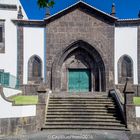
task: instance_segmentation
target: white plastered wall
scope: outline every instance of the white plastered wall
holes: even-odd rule
[[[0,0],[0,4],[2,4],[15,5],[20,4],[20,0]]]
[[[0,9],[0,20],[5,20],[5,53],[0,53],[0,61],[1,59],[0,65],[0,69],[4,69],[5,72],[11,72],[9,73],[15,76],[17,76],[17,28],[11,20],[13,19],[17,19],[17,12],[16,10],[4,9]],[[19,1],[20,0],[13,0],[15,1],[9,0],[10,1],[6,0],[0,0],[0,4],[12,4],[21,5]],[[24,18],[27,18],[27,15],[26,15],[24,10],[22,10],[23,12]]]
[[[136,118],[140,118],[140,106],[136,106],[135,108],[136,114]]]
[[[121,56],[126,55],[130,56],[133,61],[133,70],[134,84],[138,84],[138,80],[137,65],[137,27],[116,27],[115,30],[115,84],[118,84],[118,68],[117,63],[118,65],[118,60],[119,60]]]
[[[0,113],[0,119],[3,118],[14,118],[23,117],[36,116],[36,105],[19,106],[13,106],[12,103],[8,102],[2,98],[1,94],[0,97],[0,111],[1,109],[2,113]]]
[[[15,89],[4,87],[3,86],[3,91],[5,96],[8,97],[13,96],[19,94],[23,93],[22,92],[21,90]]]
[[[28,62],[30,58],[34,55],[36,55],[40,57],[42,62],[42,77],[44,80],[44,28],[30,27],[24,27],[24,63],[23,78],[23,84],[27,84],[28,82]]]
[[[22,8],[22,12],[25,19],[27,19],[28,18],[26,13],[22,5],[21,4],[20,0],[0,0],[0,4],[4,4],[13,5],[17,5],[17,7],[21,6]],[[5,10],[4,9],[4,11],[5,11]]]

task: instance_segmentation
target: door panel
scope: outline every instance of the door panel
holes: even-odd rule
[[[89,70],[84,70],[80,71],[80,91],[83,92],[88,92],[90,87],[90,75]]]
[[[79,90],[79,83],[78,85],[79,73],[78,75],[77,71],[71,70],[69,72],[69,91],[72,92],[78,92]]]
[[[90,88],[90,70],[86,69],[69,69],[69,74],[68,72],[69,81],[68,85],[70,93],[71,92],[89,92]]]

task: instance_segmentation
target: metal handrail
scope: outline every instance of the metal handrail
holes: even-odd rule
[[[119,108],[124,121],[126,124],[126,120],[124,106],[124,98],[118,89],[112,89],[114,90],[110,90],[109,93],[110,96],[113,97],[113,98],[116,102]]]

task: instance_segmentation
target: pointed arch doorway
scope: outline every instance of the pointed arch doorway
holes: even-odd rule
[[[58,91],[77,92],[82,92],[101,91],[105,91],[106,89],[105,67],[101,56],[96,49],[87,43],[83,41],[77,41],[62,51],[57,55],[56,59],[55,59],[52,67],[51,88],[54,91]]]

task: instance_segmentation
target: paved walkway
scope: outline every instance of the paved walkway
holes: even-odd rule
[[[43,131],[36,133],[28,135],[24,135],[16,137],[3,138],[2,140],[131,140],[128,137],[127,132],[116,131],[112,131],[96,130],[69,130],[71,131],[67,130],[62,130],[64,131],[57,130],[53,130],[55,131]]]

